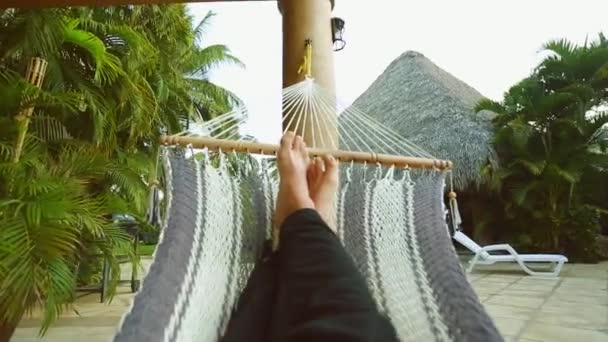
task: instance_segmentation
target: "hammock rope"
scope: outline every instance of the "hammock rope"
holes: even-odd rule
[[[285,90],[283,100],[284,115],[283,120],[284,133],[288,130],[293,130],[303,136],[312,135],[310,154],[316,156],[330,154],[342,161],[405,167],[429,169],[451,169],[453,164],[449,161],[437,159],[420,147],[380,124],[368,115],[353,107],[348,107],[333,98],[310,78],[290,87]],[[214,132],[210,137],[190,136],[185,132],[172,136],[163,137],[161,141],[168,145],[192,145],[196,148],[272,155],[276,153],[279,145],[254,142],[239,137],[254,137],[256,132],[240,132],[248,119],[240,108],[207,122],[201,123],[199,131]],[[340,115],[335,118],[336,111]]]

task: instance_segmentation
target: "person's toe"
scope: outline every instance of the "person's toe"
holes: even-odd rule
[[[318,179],[317,168],[316,169],[317,158],[314,158],[310,163],[308,168],[307,171],[307,179],[309,186],[309,187],[314,185]]]
[[[314,166],[315,170],[315,172],[318,177],[322,175],[324,171],[324,160],[321,158],[317,157],[316,160],[316,162]]]
[[[299,154],[300,157],[308,163],[310,160],[308,154],[307,147],[306,149],[306,144],[301,136],[296,136],[294,143],[294,151]]]
[[[309,168],[311,177],[309,183],[309,190],[312,194],[316,192],[323,177],[323,161],[320,157],[315,157],[310,164]]]
[[[285,133],[281,139],[280,146],[280,151],[283,151],[292,149],[296,137],[295,133],[289,131]]]
[[[333,181],[337,181],[338,175],[338,163],[337,161],[333,156],[329,155],[324,155],[323,160],[325,168],[325,176],[328,180]]]
[[[297,152],[301,152],[305,147],[304,146],[304,141],[302,137],[298,135],[297,135],[294,140],[293,145],[293,149],[297,151]]]

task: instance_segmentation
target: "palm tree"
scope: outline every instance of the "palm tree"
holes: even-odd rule
[[[130,238],[107,218],[113,213],[124,213],[144,221],[149,184],[156,179],[157,141],[162,133],[183,131],[185,122],[197,115],[197,109],[203,108],[212,116],[231,107],[235,98],[231,93],[209,82],[206,75],[211,69],[227,63],[241,64],[223,45],[200,48],[200,41],[211,14],[194,28],[184,5],[124,6],[106,8],[70,8],[35,11],[10,9],[0,12],[0,111],[0,258],[0,342],[8,339],[22,315],[39,306],[44,312],[42,334],[71,301],[75,285],[75,268],[82,249],[91,248],[91,240],[113,267],[112,283],[118,281],[119,269],[115,255],[132,253],[129,248]],[[29,84],[23,76],[29,59],[42,58],[49,63],[44,81],[39,88]],[[33,107],[30,125],[20,125],[15,120],[15,115]],[[16,148],[18,141],[23,141],[22,149]]]
[[[549,42],[544,47],[550,54],[536,69],[531,76],[509,89],[501,103],[484,100],[477,106],[477,110],[491,110],[499,114],[494,122],[495,129],[494,146],[498,156],[498,164],[487,164],[482,171],[487,176],[486,185],[497,192],[499,206],[504,208],[504,216],[487,222],[492,225],[504,227],[507,235],[521,237],[520,241],[529,247],[565,251],[574,258],[592,258],[595,236],[592,232],[598,230],[597,211],[606,205],[590,197],[588,193],[583,191],[588,180],[600,174],[605,178],[608,168],[607,141],[604,133],[608,115],[602,107],[608,99],[608,45],[601,34],[600,39],[594,43],[577,46],[565,40]],[[486,210],[495,214],[497,210]]]

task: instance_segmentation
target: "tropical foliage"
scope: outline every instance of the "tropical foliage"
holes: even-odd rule
[[[157,143],[160,134],[182,132],[192,119],[209,118],[230,109],[236,98],[228,91],[208,81],[208,71],[225,64],[242,64],[222,45],[201,46],[205,31],[213,14],[209,14],[195,26],[184,5],[126,6],[106,8],[68,8],[33,11],[9,9],[0,12],[0,159],[0,337],[7,338],[23,314],[38,306],[44,311],[43,333],[72,299],[75,288],[76,268],[84,251],[93,248],[100,250],[113,266],[113,281],[119,277],[116,254],[131,254],[130,237],[110,222],[113,213],[129,214],[143,223],[149,184],[156,179]],[[41,88],[32,84],[24,76],[32,58],[41,58],[48,63]]]
[[[547,56],[531,75],[511,88],[500,103],[484,99],[478,106],[477,110],[489,109],[499,114],[494,121],[495,134],[493,144],[498,156],[497,162],[486,164],[482,171],[485,177],[485,185],[495,193],[480,212],[486,213],[480,222],[497,233],[496,239],[509,239],[527,250],[563,252],[574,260],[592,261],[596,258],[595,243],[599,230],[599,215],[606,212],[608,176],[608,134],[605,126],[608,121],[608,40],[601,34],[597,40],[580,46],[566,40],[552,41],[543,46]]]

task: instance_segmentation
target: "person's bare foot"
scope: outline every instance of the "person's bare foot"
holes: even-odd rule
[[[311,163],[308,169],[307,176],[309,190],[310,196],[316,208],[320,215],[331,229],[335,231],[336,227],[336,198],[338,186],[338,162],[331,156],[325,156],[322,158],[315,158]]]
[[[315,208],[314,204],[309,193],[307,181],[307,170],[310,162],[304,141],[300,136],[296,136],[293,132],[288,132],[282,137],[280,147],[277,153],[277,159],[280,181],[274,220],[273,239],[273,246],[275,250],[278,246],[279,230],[284,221],[289,215],[298,210],[308,208]]]

